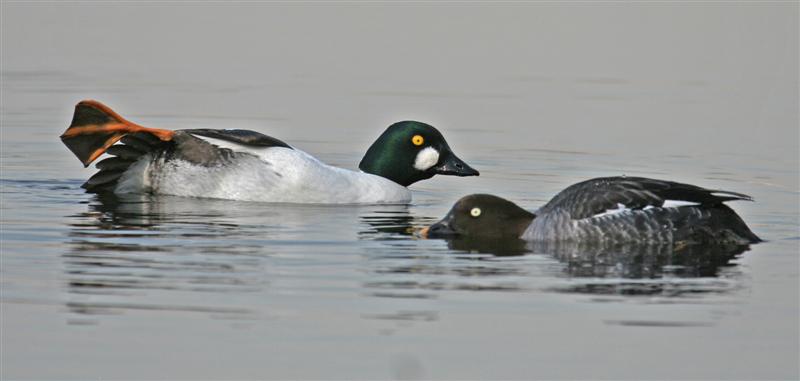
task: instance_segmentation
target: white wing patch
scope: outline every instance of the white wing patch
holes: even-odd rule
[[[415,168],[421,171],[424,171],[432,167],[438,163],[439,157],[439,152],[435,149],[431,147],[426,147],[417,154],[414,165]]]
[[[664,208],[676,207],[685,206],[693,206],[700,205],[699,203],[677,200],[665,200],[663,205],[661,206]]]
[[[615,209],[607,209],[606,211],[592,216],[592,218],[596,218],[606,216],[617,214],[627,211],[631,210],[625,206],[625,205],[621,203],[617,203],[617,208]]]
[[[284,147],[259,147],[247,146],[235,143],[230,141],[202,136],[198,135],[191,135],[197,138],[205,141],[220,148],[225,148],[230,149],[235,152],[239,152],[248,153],[255,155],[261,158],[265,157],[264,156],[265,150],[273,148],[280,148],[287,149]]]
[[[662,206],[657,206],[649,205],[641,209],[643,210],[647,210],[655,208],[672,208],[684,206],[693,206],[700,205],[699,203],[677,200],[665,200]],[[606,211],[592,216],[592,218],[595,218],[613,215],[629,211],[632,210],[624,205],[625,204],[618,203],[616,209],[607,209]]]

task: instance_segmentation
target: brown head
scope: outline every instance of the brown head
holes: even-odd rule
[[[510,201],[496,196],[485,194],[473,194],[459,199],[443,219],[427,228],[423,229],[422,235],[433,238],[442,238],[456,236],[481,237],[498,239],[507,238],[520,238],[535,217],[534,213],[529,212]]]

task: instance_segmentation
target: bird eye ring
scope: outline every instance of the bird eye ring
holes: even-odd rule
[[[471,209],[470,214],[471,216],[476,218],[480,216],[482,211],[481,210],[480,208],[476,207],[475,207]]]
[[[411,140],[413,145],[417,146],[421,146],[424,142],[424,138],[420,135],[414,135]]]

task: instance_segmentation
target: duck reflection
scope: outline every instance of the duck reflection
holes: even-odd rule
[[[407,250],[398,242],[397,249],[377,257],[373,273],[394,276],[365,283],[365,287],[376,290],[372,296],[407,298],[436,298],[436,291],[449,289],[472,290],[519,291],[525,290],[525,277],[538,277],[557,281],[545,289],[557,292],[596,294],[683,296],[699,293],[725,292],[733,287],[728,275],[737,271],[735,261],[750,245],[719,245],[623,244],[610,245],[569,242],[530,242],[519,239],[492,239],[458,236],[446,238],[447,251],[431,250],[431,245],[439,240],[420,240],[413,250]],[[377,218],[361,219],[369,227],[364,233],[364,237],[373,237],[381,232],[392,239],[408,241],[413,238],[414,226],[426,226],[431,219],[400,214],[387,214]]]
[[[485,249],[492,251],[492,255],[475,254],[472,250],[463,251],[451,246],[449,250],[442,250],[441,245],[429,245],[437,241],[427,240],[417,240],[414,235],[415,226],[430,224],[435,218],[412,216],[406,210],[386,210],[367,216],[362,216],[361,221],[365,227],[360,234],[363,239],[382,241],[381,247],[369,255],[370,271],[374,276],[363,284],[369,295],[373,297],[405,299],[435,299],[440,291],[449,290],[488,291],[519,291],[523,289],[512,278],[527,275],[529,270],[522,266],[494,261],[495,254],[520,255],[526,252],[524,242],[514,243],[489,244]],[[407,320],[408,311],[401,311],[396,314],[379,314],[383,320],[396,315],[398,320]]]
[[[490,254],[494,256],[503,257],[520,256],[532,252],[526,241],[514,238],[495,240],[490,240],[471,237],[455,237],[448,241],[448,247],[453,250],[475,253]]]
[[[730,262],[749,249],[749,245],[684,245],[674,246],[670,244],[622,244],[610,245],[573,242],[529,242],[518,239],[502,239],[498,240],[464,237],[453,237],[447,241],[450,249],[462,251],[492,254],[496,256],[514,256],[528,254],[544,254],[557,259],[566,265],[565,271],[569,276],[585,277],[655,278],[668,274],[686,277],[713,277],[718,276],[720,269],[731,265]]]
[[[728,291],[731,287],[729,280],[709,281],[731,273],[736,266],[735,259],[749,249],[749,245],[723,244],[708,245],[636,244],[593,244],[574,242],[526,242],[518,239],[504,240],[488,240],[455,237],[448,240],[448,247],[453,250],[493,254],[497,256],[529,255],[544,255],[559,261],[563,266],[556,275],[569,280],[568,284],[551,287],[552,291],[597,294],[678,296],[697,293]]]
[[[371,240],[407,240],[413,236],[414,227],[423,224],[428,224],[433,222],[433,218],[419,217],[411,216],[408,205],[387,205],[383,206],[378,206],[373,210],[360,216],[363,228],[359,231],[359,238]]]
[[[567,265],[565,271],[569,276],[582,277],[625,278],[629,279],[656,278],[667,276],[687,278],[706,277],[717,277],[720,273],[721,269],[732,266],[731,261],[750,248],[746,245],[684,245],[674,246],[670,244],[632,245],[593,245],[573,243],[532,243],[528,245],[531,252],[551,255]]]
[[[89,201],[86,212],[70,216],[70,239],[66,252],[62,255],[69,299],[66,306],[70,312],[86,317],[136,311],[155,311],[199,312],[226,319],[251,318],[253,311],[228,302],[226,297],[207,297],[211,294],[254,292],[262,290],[267,284],[262,275],[264,259],[272,253],[263,247],[263,239],[270,236],[270,229],[258,229],[248,224],[255,215],[265,216],[252,206],[223,201],[101,193]]]
[[[734,259],[748,247],[591,246],[570,244],[539,245],[519,240],[492,241],[458,238],[447,241],[415,239],[413,227],[429,225],[436,218],[414,215],[407,206],[332,207],[264,204],[199,199],[101,194],[90,200],[84,213],[69,216],[69,240],[63,256],[68,311],[83,317],[141,311],[201,312],[216,318],[249,319],[264,314],[264,308],[253,310],[245,298],[225,296],[269,292],[276,281],[293,285],[292,292],[298,291],[296,285],[315,281],[352,283],[354,272],[365,275],[359,289],[367,298],[389,298],[400,303],[388,311],[364,311],[370,318],[427,321],[438,319],[435,307],[420,308],[449,291],[484,292],[517,292],[541,289],[560,292],[625,295],[662,293],[669,296],[726,290],[725,279],[735,265]],[[331,278],[330,271],[343,271],[348,276]],[[353,250],[363,253],[354,263]],[[676,280],[697,280],[676,285]]]

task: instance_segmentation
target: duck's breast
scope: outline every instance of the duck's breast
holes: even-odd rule
[[[262,180],[261,184],[270,188],[263,197],[273,202],[325,203],[344,204],[405,203],[411,202],[411,193],[407,188],[382,177],[332,166],[324,163],[302,151],[295,149],[267,149],[258,158],[270,168],[273,175]]]

